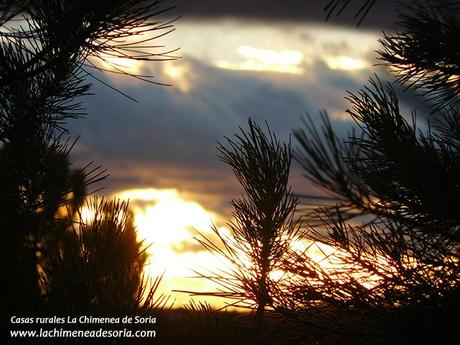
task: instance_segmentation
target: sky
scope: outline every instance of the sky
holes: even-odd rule
[[[324,11],[330,1],[326,0],[309,1],[301,0],[286,0],[282,1],[274,0],[238,0],[226,1],[204,0],[176,0],[168,3],[177,6],[177,12],[188,18],[192,17],[209,19],[214,18],[236,17],[250,19],[248,20],[287,21],[291,22],[295,21],[303,23],[310,22],[323,23],[327,13]],[[383,28],[391,28],[396,19],[397,7],[397,1],[393,0],[377,0],[362,25],[362,27],[375,29],[379,30]],[[359,10],[366,2],[366,0],[351,0],[348,5],[338,17],[338,5],[330,18],[330,22],[354,26],[358,23],[355,17]],[[346,1],[333,1],[343,3]]]
[[[216,145],[239,131],[239,127],[246,129],[249,117],[260,124],[267,123],[281,140],[288,140],[293,129],[302,127],[302,119],[308,112],[317,122],[320,110],[326,109],[338,134],[344,137],[353,125],[345,111],[347,107],[346,91],[357,92],[375,72],[384,79],[389,77],[385,69],[376,66],[376,51],[382,27],[390,27],[395,13],[390,11],[391,2],[377,2],[361,28],[356,28],[356,20],[352,18],[353,8],[349,9],[348,20],[324,22],[323,1],[233,1],[229,2],[200,0],[191,2],[175,1],[178,6],[173,12],[182,17],[175,22],[176,30],[158,40],[165,50],[180,48],[174,61],[149,63],[120,60],[111,62],[131,73],[153,74],[156,81],[172,86],[151,85],[128,77],[107,73],[103,76],[108,83],[133,98],[136,102],[95,81],[91,91],[96,95],[85,97],[84,104],[88,113],[87,118],[70,122],[70,134],[80,138],[71,155],[74,164],[81,166],[91,161],[108,169],[111,176],[96,187],[105,187],[98,193],[130,200],[140,238],[151,244],[148,271],[152,276],[164,274],[162,291],[173,296],[178,306],[188,298],[183,294],[173,293],[172,289],[202,291],[216,288],[208,282],[191,278],[196,270],[204,272],[219,267],[213,254],[205,251],[194,238],[198,232],[212,236],[211,225],[228,234],[226,224],[231,218],[230,200],[242,193],[229,167],[217,159]],[[290,181],[296,193],[307,193],[313,189],[294,162]]]

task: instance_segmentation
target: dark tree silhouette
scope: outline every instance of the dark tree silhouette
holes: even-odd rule
[[[305,122],[306,129],[294,131],[299,147],[295,154],[307,177],[328,195],[323,204],[314,203],[304,207],[309,230],[306,240],[329,245],[331,250],[318,260],[292,251],[283,268],[292,273],[292,279],[287,285],[288,294],[275,301],[276,309],[290,318],[308,325],[308,332],[326,342],[350,344],[434,344],[447,343],[457,332],[455,320],[460,316],[460,249],[459,188],[458,177],[460,172],[458,95],[459,79],[458,45],[451,38],[459,35],[458,19],[460,14],[460,5],[441,1],[418,1],[402,7],[398,31],[394,34],[384,34],[380,57],[397,69],[398,81],[423,93],[432,107],[429,122],[421,126],[416,120],[415,110],[409,117],[401,112],[397,96],[391,84],[383,83],[376,77],[357,94],[349,94],[350,107],[349,113],[359,128],[359,133],[352,133],[344,140],[336,136],[326,114],[320,129],[309,118]]]
[[[216,310],[206,303],[197,303],[193,301],[186,305],[184,315],[180,320],[179,324],[182,332],[178,333],[174,339],[174,344],[207,345],[217,344],[230,345],[244,344],[248,343],[248,335],[250,331],[251,323],[241,318],[236,319],[237,313],[228,311]]]
[[[291,244],[298,236],[299,224],[293,213],[298,202],[288,185],[288,180],[292,154],[290,144],[282,144],[267,126],[267,134],[256,124],[249,119],[249,130],[235,135],[235,140],[227,139],[228,148],[221,143],[218,148],[220,159],[232,167],[233,171],[245,194],[232,200],[234,219],[228,223],[231,232],[228,236],[220,233],[218,229],[213,229],[219,241],[203,236],[198,240],[207,248],[228,260],[230,272],[218,273],[204,276],[214,281],[225,290],[214,295],[235,299],[234,305],[256,309],[254,328],[255,335],[260,336],[265,309],[272,305],[270,291],[276,289],[277,280],[269,275],[280,268],[283,256]]]
[[[381,41],[382,47],[379,53],[381,59],[396,70],[398,80],[407,87],[415,89],[427,96],[435,111],[458,106],[460,91],[459,49],[456,38],[460,30],[460,20],[459,16],[460,8],[458,1],[418,1],[403,3],[403,10],[400,14],[399,29],[394,34],[386,33]]]
[[[159,281],[153,282],[154,288],[145,300],[144,294],[150,292],[144,290],[145,284],[141,281],[143,268],[146,258],[145,248],[142,242],[137,241],[135,228],[133,222],[134,218],[126,203],[114,200],[99,200],[95,198],[87,206],[85,215],[79,212],[71,229],[63,240],[58,254],[54,255],[44,267],[43,278],[47,301],[52,305],[52,310],[67,314],[81,315],[84,313],[118,315],[122,316],[151,311],[160,306],[167,300],[161,297],[153,301],[153,294]]]
[[[126,294],[125,304],[118,304],[118,309],[136,301],[135,296],[147,285],[140,277],[143,254],[134,238],[128,210],[125,205],[103,201],[95,207],[102,220],[89,224],[82,224],[77,214],[88,193],[87,186],[106,177],[105,171],[91,163],[81,169],[73,168],[68,157],[74,142],[66,138],[65,121],[83,116],[84,111],[78,98],[89,93],[90,87],[89,79],[103,82],[99,73],[105,71],[97,61],[111,62],[107,57],[149,61],[172,59],[171,52],[159,52],[151,41],[173,30],[171,22],[162,22],[156,18],[168,8],[163,6],[163,1],[81,1],[61,0],[39,1],[4,1],[0,2],[0,148],[0,226],[3,238],[0,252],[4,278],[1,285],[1,298],[2,330],[9,327],[9,315],[21,313],[27,314],[45,311],[58,303],[77,303],[69,309],[76,309],[84,299],[76,299],[62,279],[66,272],[76,277],[83,277],[91,271],[101,275],[97,285],[94,276],[87,287],[94,290],[87,293],[100,303],[121,302],[122,294]],[[93,267],[96,261],[108,263],[108,255],[120,254],[105,269],[110,270],[119,263],[119,271],[103,271],[102,266]],[[134,75],[114,65],[115,72],[154,83],[151,76]],[[123,212],[124,224],[109,221],[117,212]],[[99,248],[110,245],[117,246],[113,253]],[[128,272],[133,277],[115,282],[121,275]],[[74,221],[81,225],[76,232]],[[47,283],[42,285],[41,274]],[[106,289],[106,296],[102,295],[102,288]]]

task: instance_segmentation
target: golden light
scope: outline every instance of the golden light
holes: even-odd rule
[[[321,269],[332,274],[332,277],[338,281],[346,281],[352,278],[360,283],[364,287],[368,289],[372,289],[380,283],[385,270],[393,270],[395,274],[396,272],[390,262],[381,256],[370,256],[366,258],[364,254],[361,258],[364,260],[375,263],[376,272],[371,272],[366,268],[360,265],[360,263],[350,264],[354,261],[348,252],[342,250],[320,242],[312,242],[308,240],[296,240],[291,245],[291,250],[307,257]],[[275,271],[273,276],[277,278],[283,276],[280,272]],[[318,281],[311,281],[311,283],[320,285],[324,282]],[[289,273],[283,272],[289,276],[296,277],[295,273]]]
[[[188,66],[183,62],[165,62],[163,65],[163,73],[173,80],[171,83],[173,86],[178,88],[181,92],[186,93],[190,91],[191,87],[191,74],[192,72]]]
[[[148,247],[149,256],[144,271],[148,276],[153,278],[163,275],[163,280],[158,292],[171,297],[175,302],[174,307],[180,307],[190,301],[190,294],[173,291],[212,292],[219,288],[214,282],[204,279],[196,279],[196,272],[207,273],[211,274],[220,270],[232,270],[231,264],[223,258],[208,251],[195,240],[198,231],[206,235],[211,235],[211,227],[216,221],[218,215],[208,210],[198,203],[185,197],[175,189],[162,189],[148,188],[127,190],[116,194],[119,199],[129,200],[130,206],[134,213],[138,236]],[[381,280],[381,276],[370,273],[359,265],[351,267],[343,260],[348,254],[326,244],[304,240],[296,240],[291,245],[291,249],[308,257],[326,271],[334,272],[337,267],[353,269],[350,276],[361,282],[364,287],[369,289],[375,287]],[[291,277],[295,277],[295,273],[285,271],[278,269],[270,272],[270,279],[278,281]],[[228,300],[216,297],[199,297],[215,307],[223,307]],[[379,257],[377,261],[377,267],[389,267],[389,262]],[[219,226],[219,233],[224,237],[229,235],[230,230],[224,226]],[[82,212],[82,217],[91,218],[91,211],[84,208]],[[334,277],[339,280],[350,278],[345,273],[340,273]],[[245,253],[241,253],[241,261],[248,260],[247,265],[251,267],[251,263]]]
[[[354,58],[347,56],[329,56],[325,57],[325,61],[328,67],[333,70],[344,70],[346,71],[361,70],[369,67],[369,63],[363,60]]]
[[[204,250],[194,238],[197,230],[203,233],[208,233],[216,219],[217,215],[196,202],[184,198],[176,189],[159,189],[150,188],[127,190],[114,195],[120,199],[129,200],[130,206],[134,213],[138,236],[148,247],[149,256],[145,270],[148,276],[153,277],[163,275],[163,281],[160,287],[160,292],[171,296],[176,302],[176,308],[190,299],[187,294],[176,293],[172,290],[215,291],[215,285],[205,279],[195,279],[190,277],[197,275],[192,270],[199,270],[203,271],[212,270],[216,261],[213,254]],[[206,298],[208,302],[221,306],[223,301],[216,299]],[[184,243],[193,248],[180,247]]]
[[[276,51],[261,49],[254,48],[249,46],[242,46],[238,48],[238,52],[243,56],[249,59],[253,59],[262,61],[264,63],[271,65],[297,65],[301,63],[303,59],[303,55],[299,52],[290,50]]]
[[[239,55],[243,56],[245,60],[241,62],[231,62],[224,60],[220,60],[215,63],[215,66],[219,68],[233,70],[249,71],[268,72],[274,72],[296,74],[302,74],[304,69],[300,67],[304,57],[303,54],[297,51],[288,50],[274,51],[275,50],[260,49],[248,46],[239,46],[238,51]]]
[[[83,224],[89,224],[93,221],[95,216],[94,211],[94,210],[87,206],[83,206],[80,211],[80,216],[79,214],[80,219]]]
[[[449,75],[448,81],[451,83],[456,83],[460,82],[460,75],[451,75],[450,77]]]
[[[130,74],[140,74],[142,65],[141,61],[120,57],[116,57],[108,54],[102,53],[98,58],[96,63],[95,59],[92,59],[92,62],[97,66],[108,71],[129,73]]]
[[[274,270],[269,273],[269,278],[274,281],[279,281],[285,274],[286,273],[282,270],[281,270],[277,269],[279,270]]]
[[[150,188],[152,189],[137,189],[121,192],[116,195],[119,199],[129,200],[135,215],[135,223],[138,232],[139,238],[144,240],[155,248],[155,253],[157,253],[157,249],[172,249],[172,246],[181,241],[193,239],[194,229],[202,231],[208,231],[213,223],[215,216],[212,212],[208,211],[196,202],[183,199],[176,189],[165,189],[161,190]]]

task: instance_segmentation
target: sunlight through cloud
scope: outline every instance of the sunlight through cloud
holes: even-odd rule
[[[109,71],[125,73],[136,74],[140,74],[142,65],[141,61],[125,58],[119,57],[115,57],[108,54],[102,53],[99,57],[99,63],[95,62],[93,58],[93,63],[94,63],[101,68],[105,69]]]
[[[139,239],[143,240],[148,249],[149,256],[145,270],[148,276],[153,277],[165,275],[161,287],[163,292],[174,297],[177,301],[188,301],[188,296],[171,292],[175,289],[182,290],[196,289],[201,290],[211,290],[211,283],[205,280],[187,279],[185,278],[193,276],[193,269],[200,267],[207,269],[212,269],[214,255],[206,251],[196,251],[192,249],[178,252],[176,248],[185,242],[199,244],[194,238],[197,230],[204,233],[209,232],[218,215],[207,210],[197,202],[185,199],[176,189],[163,189],[148,188],[127,190],[117,193],[116,197],[129,201],[135,217],[135,222]]]
[[[192,229],[199,229],[205,232],[212,224],[215,216],[196,202],[183,199],[175,189],[164,189],[160,190],[151,188],[149,189],[137,189],[125,191],[117,194],[119,198],[129,200],[135,214],[135,223],[137,227],[140,238],[145,238],[147,242],[151,242],[154,247],[170,246],[182,240],[190,239]]]
[[[167,62],[163,64],[163,73],[173,80],[171,82],[173,86],[178,88],[181,92],[186,93],[191,90],[191,84],[190,79],[191,71],[188,65],[182,62]]]
[[[333,70],[343,70],[347,71],[360,70],[365,69],[370,67],[368,62],[363,60],[350,57],[346,56],[328,56],[330,57],[325,57],[325,61],[328,67]]]
[[[278,51],[263,49],[259,49],[248,46],[239,46],[238,51],[239,55],[243,56],[246,60],[237,63],[224,60],[217,61],[215,64],[216,67],[224,69],[248,71],[269,72],[275,72],[297,74],[302,74],[303,70],[300,66],[304,58],[303,54],[297,51],[287,50]]]

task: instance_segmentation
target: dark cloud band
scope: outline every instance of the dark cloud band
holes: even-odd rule
[[[326,13],[324,9],[329,0],[310,1],[306,0],[237,0],[227,1],[205,0],[173,0],[170,4],[177,4],[175,14],[187,17],[203,17],[207,18],[222,17],[241,17],[265,20],[308,21],[313,21],[324,22],[326,18]],[[387,28],[392,27],[395,21],[397,4],[394,0],[388,1],[377,1],[367,16],[362,25],[363,27],[372,28]],[[350,25],[356,25],[358,21],[355,17],[363,1],[352,1],[346,10],[339,17],[333,16],[328,20],[332,23]]]

